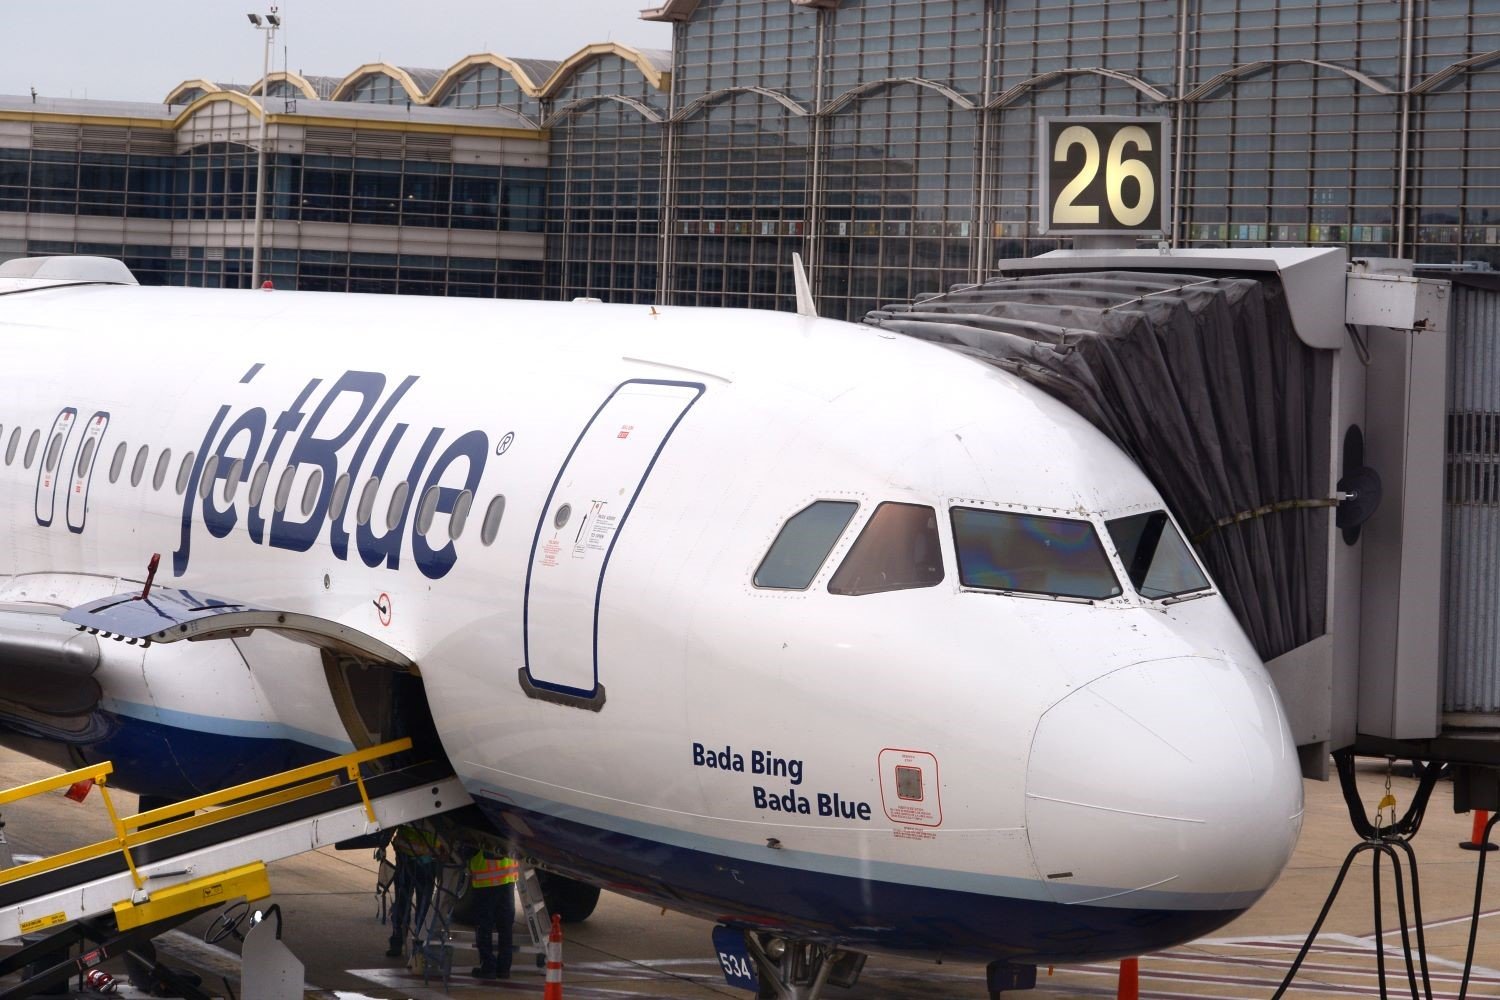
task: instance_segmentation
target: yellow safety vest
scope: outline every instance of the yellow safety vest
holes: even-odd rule
[[[472,888],[486,888],[514,883],[518,879],[519,865],[509,857],[492,858],[486,856],[482,851],[477,853],[470,859],[469,866]]]
[[[398,853],[413,857],[431,857],[437,853],[437,838],[431,832],[404,825],[399,827],[394,839],[394,845]]]

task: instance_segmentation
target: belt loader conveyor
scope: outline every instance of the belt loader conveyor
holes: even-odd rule
[[[471,799],[445,765],[419,764],[366,778],[360,765],[410,749],[410,740],[399,740],[130,817],[118,817],[105,794],[116,838],[0,872],[0,941],[109,913],[120,931],[139,928],[242,897],[259,898],[269,894],[264,864],[468,805]],[[104,764],[0,793],[0,805],[90,778],[103,786],[111,766]]]

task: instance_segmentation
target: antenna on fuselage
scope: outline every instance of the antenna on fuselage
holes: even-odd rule
[[[819,317],[806,270],[800,253],[792,253],[798,315],[813,318]]]

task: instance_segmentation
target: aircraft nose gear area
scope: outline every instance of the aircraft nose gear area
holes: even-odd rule
[[[744,941],[759,974],[760,987],[757,996],[779,1000],[814,1000],[825,986],[852,987],[857,982],[867,956],[809,942],[795,941],[755,932],[745,934]]]

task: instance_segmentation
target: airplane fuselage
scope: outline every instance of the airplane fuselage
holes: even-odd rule
[[[1164,505],[1141,473],[1081,417],[1033,388],[960,355],[862,327],[761,312],[88,286],[0,297],[0,614],[52,613],[139,585],[152,553],[161,554],[158,583],[308,615],[377,638],[414,662],[443,750],[484,812],[521,850],[558,870],[704,916],[862,948],[1047,961],[1141,953],[1207,932],[1247,908],[1280,874],[1301,823],[1299,767],[1272,684],[1225,604],[1209,586],[1163,599],[1144,596],[1111,533]],[[261,633],[219,642],[105,647],[97,709],[64,725],[20,709],[2,716],[14,739],[67,747],[72,759],[114,758],[122,784],[153,794],[191,794],[369,741],[380,724],[332,694],[320,650]],[[1024,568],[976,565],[1022,549],[1058,560],[1041,592]],[[854,549],[903,530],[882,562]],[[806,510],[807,539],[781,537]],[[1025,536],[983,536],[992,522]]]

